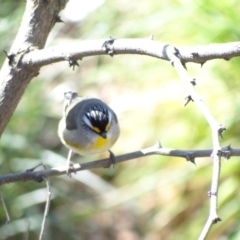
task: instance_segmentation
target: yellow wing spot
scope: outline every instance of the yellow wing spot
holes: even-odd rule
[[[105,128],[106,133],[109,129],[110,125],[110,124],[111,123],[108,123]]]
[[[97,133],[100,133],[101,132],[99,128],[97,127],[92,126],[92,130]]]

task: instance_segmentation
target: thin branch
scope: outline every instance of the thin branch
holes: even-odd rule
[[[2,194],[0,190],[0,199],[5,213],[6,217],[6,222],[7,224],[10,220],[10,218],[6,205]]]
[[[206,157],[210,156],[213,150],[212,149],[200,150],[181,150],[166,148],[162,148],[159,144],[155,144],[154,146],[137,151],[130,153],[122,155],[116,156],[115,157],[117,163],[125,161],[132,160],[142,157],[150,155],[158,155],[180,157],[190,161],[196,158]],[[54,176],[65,175],[68,169],[65,164],[64,166],[59,167],[41,171],[28,171],[0,176],[0,185],[16,182],[23,181],[28,181],[32,180],[40,182],[44,180],[43,177],[49,177]],[[73,172],[82,171],[88,169],[108,167],[109,163],[109,158],[99,160],[78,164],[73,164],[73,169],[69,172]],[[228,160],[232,156],[240,156],[240,149],[234,149],[229,146],[222,148],[222,152],[226,155],[224,155]]]
[[[193,85],[192,80],[189,76],[186,69],[178,57],[179,53],[178,49],[169,49],[169,54],[172,63],[180,77],[185,84],[188,92],[188,96],[193,100],[209,124],[212,132],[213,151],[211,155],[213,159],[213,171],[211,188],[209,196],[210,196],[210,213],[207,221],[198,239],[200,240],[204,240],[209,232],[213,224],[221,220],[217,214],[218,196],[219,179],[221,167],[221,158],[222,154],[220,145],[219,140],[219,135],[226,129],[222,125],[218,124],[214,118],[204,102],[200,98],[196,92]]]
[[[44,177],[43,178],[46,183],[47,189],[47,194],[48,194],[45,207],[44,215],[43,219],[40,233],[39,240],[42,240],[44,232],[45,227],[46,219],[48,215],[50,204],[51,197],[51,193],[50,182],[48,178]]]

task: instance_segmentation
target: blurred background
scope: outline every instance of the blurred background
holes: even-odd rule
[[[0,149],[1,175],[23,171],[42,161],[50,168],[65,165],[68,151],[61,143],[57,135],[58,123],[62,115],[63,93],[68,90],[76,90],[79,94],[101,98],[113,108],[118,116],[121,128],[121,136],[112,149],[116,156],[151,146],[159,140],[164,147],[179,149],[212,149],[210,129],[205,120],[193,103],[183,108],[184,99],[187,93],[184,86],[169,62],[145,56],[135,55],[117,55],[112,58],[108,56],[89,57],[79,61],[80,67],[74,70],[70,69],[67,61],[43,67],[37,77],[32,80],[1,138]],[[122,240],[197,239],[207,219],[209,210],[209,200],[207,193],[210,188],[212,169],[212,158],[196,159],[196,166],[183,159],[160,156],[149,156],[118,164],[115,168],[79,172],[71,178],[64,176],[51,178],[52,198],[44,239],[65,239]],[[238,26],[240,7],[239,2],[235,0],[212,1],[192,0],[179,1],[173,0],[165,1],[87,0],[89,1],[70,0],[66,9],[61,12],[61,18],[66,23],[57,23],[50,35],[46,47],[68,45],[73,41],[109,38],[146,38],[153,34],[154,40],[178,46],[188,46],[239,41],[240,31]],[[187,64],[190,74],[197,79],[196,90],[209,107],[216,120],[227,127],[221,146],[239,147],[239,121],[240,103],[239,90],[240,58],[235,58],[230,61],[219,60],[209,61],[202,67],[197,64]],[[38,239],[47,195],[45,183],[27,182],[3,185],[1,189],[12,221],[7,225],[2,207],[0,207],[1,239],[24,239],[29,231],[29,239]],[[240,176],[239,159],[234,157],[227,161],[223,160],[219,193],[219,214],[223,221],[214,226],[207,239],[240,239],[240,233],[240,189]],[[7,0],[0,0],[0,49],[9,50],[18,30],[25,7],[25,1]],[[74,156],[74,161],[79,163],[107,157],[108,152],[88,157]],[[3,51],[0,55],[1,66],[5,59]]]

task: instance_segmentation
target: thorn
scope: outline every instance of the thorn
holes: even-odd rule
[[[187,70],[186,63],[184,62],[182,62],[183,67]]]
[[[218,131],[218,135],[223,139],[222,133],[226,130],[226,127],[222,125],[220,125]]]
[[[186,161],[189,161],[195,165],[196,166],[195,158],[193,158]]]
[[[229,160],[231,157],[231,151],[232,147],[231,149],[231,144],[227,146],[226,149],[228,150],[222,151],[222,156],[226,158],[226,160]]]
[[[194,86],[196,86],[196,79],[194,78],[189,82]]]
[[[226,158],[226,160],[229,160],[231,156],[231,152],[229,151],[222,151],[222,156]]]
[[[187,153],[186,157],[185,157],[187,161],[189,161],[193,163],[195,165],[196,165],[195,158],[196,157],[193,157],[191,153]]]
[[[191,55],[192,53],[193,58],[196,58],[200,55],[196,52],[192,52]]]
[[[70,58],[68,60],[70,69],[72,67],[74,72],[75,69],[75,66],[79,66],[78,67],[80,66],[77,61],[77,60]]]
[[[213,224],[216,224],[218,222],[223,220],[219,217],[217,217],[213,220]]]
[[[193,100],[191,96],[190,95],[185,98],[184,107],[188,105],[187,104],[191,101],[193,102]]]
[[[179,58],[181,58],[181,55],[179,51],[176,47],[174,47],[174,51],[173,54]]]
[[[207,61],[199,63],[201,64],[201,69],[203,66],[206,62]]]
[[[8,62],[9,65],[12,66],[15,55],[14,53],[9,53],[5,50],[3,50],[3,51],[7,57],[9,61]]]
[[[105,50],[106,53],[112,57],[114,56],[114,51],[113,44],[116,39],[111,37],[111,35],[108,40],[104,41],[103,46],[102,44],[102,49]]]
[[[65,23],[58,14],[56,17],[56,22],[63,23]]]

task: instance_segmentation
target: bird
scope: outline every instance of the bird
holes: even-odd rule
[[[67,162],[68,167],[67,171],[68,175],[73,165],[70,160],[73,152],[77,153],[84,156],[91,155],[107,151],[110,153],[110,160],[109,167],[116,164],[115,156],[110,149],[118,139],[120,134],[120,129],[117,116],[113,110],[108,105],[98,98],[86,97],[79,97],[76,91],[68,91],[64,93],[65,102],[64,103],[63,116],[59,123],[58,130],[58,134],[61,141],[64,145],[70,149],[69,152]]]

